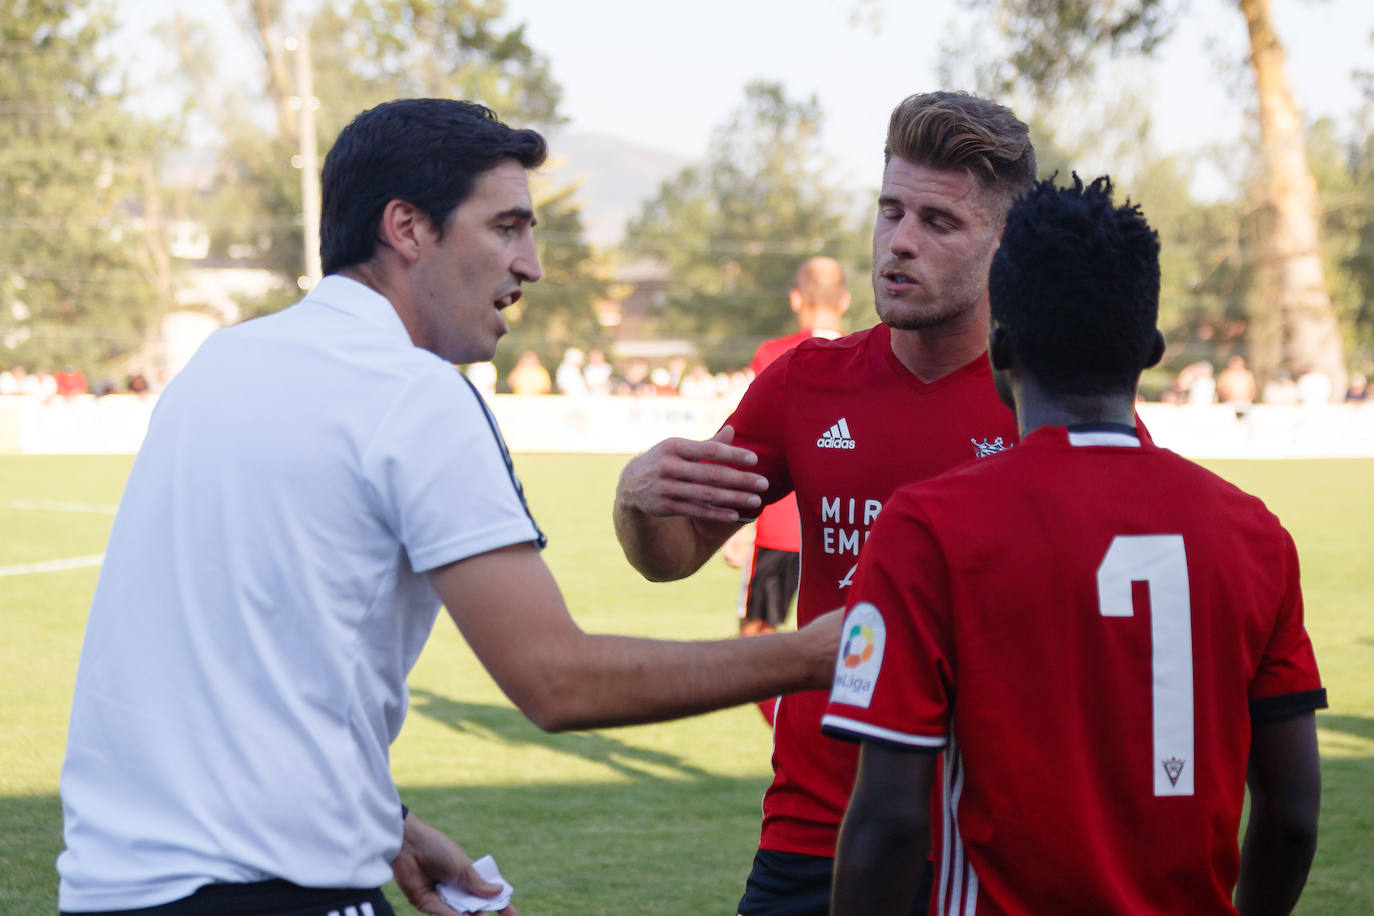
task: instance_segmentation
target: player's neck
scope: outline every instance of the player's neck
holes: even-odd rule
[[[1122,394],[1069,396],[1045,391],[1032,378],[1023,378],[1012,381],[1018,427],[1023,438],[1041,427],[1065,427],[1097,423],[1109,423],[1134,427],[1135,423],[1134,393]]]
[[[802,331],[814,334],[827,335],[832,332],[842,331],[840,315],[835,313],[818,310],[804,310],[799,315],[799,326]]]
[[[904,367],[924,383],[932,382],[962,367],[986,351],[988,328],[985,320],[957,327],[940,326],[915,330],[891,328],[891,350]]]

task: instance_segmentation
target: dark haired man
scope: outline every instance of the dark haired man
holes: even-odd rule
[[[937,752],[944,752],[934,912],[942,914],[1289,913],[1299,896],[1315,848],[1320,779],[1313,710],[1326,706],[1303,616],[1297,556],[1292,539],[1261,502],[1137,434],[1133,404],[1140,372],[1160,360],[1165,345],[1157,328],[1160,243],[1137,206],[1114,206],[1107,178],[1085,187],[1076,178],[1068,189],[1041,183],[1013,207],[991,270],[991,361],[1002,397],[1016,411],[1022,442],[1005,454],[899,490],[886,507],[860,560],[824,726],[828,734],[861,742],[859,774],[837,847],[833,914],[906,914],[920,891],[909,864],[928,852]],[[1248,774],[1252,805],[1243,853],[1235,844]]]
[[[436,897],[435,882],[453,880],[484,896],[496,893],[457,845],[404,811],[389,773],[387,748],[400,729],[407,703],[405,678],[433,626],[441,600],[491,676],[534,723],[551,730],[666,719],[826,683],[840,617],[799,632],[754,640],[687,644],[584,634],[574,623],[539,552],[545,538],[531,518],[493,417],[452,363],[489,359],[507,328],[502,313],[540,273],[525,171],[544,161],[545,141],[533,131],[509,129],[482,106],[447,100],[405,100],[365,111],[342,132],[323,169],[322,255],[329,275],[293,308],[215,333],[164,392],[124,493],[90,615],[77,682],[62,780],[66,849],[58,859],[63,912],[216,913],[382,916],[391,912],[378,887],[391,878],[425,912],[453,915]]]
[[[1003,106],[965,93],[935,92],[908,97],[895,108],[890,119],[873,239],[873,288],[880,325],[833,341],[807,340],[779,358],[756,380],[719,434],[705,443],[671,438],[631,461],[622,472],[615,508],[617,534],[628,559],[646,578],[676,579],[695,571],[759,507],[795,491],[802,529],[802,573],[797,615],[801,625],[843,603],[870,527],[894,488],[936,475],[1015,441],[1014,417],[996,398],[984,353],[987,334],[987,273],[1011,201],[1033,184],[1036,160],[1027,127]],[[739,910],[743,914],[827,914],[834,844],[856,771],[856,748],[819,732],[827,694],[816,690],[782,698],[776,709],[772,783],[765,796],[761,841]]]

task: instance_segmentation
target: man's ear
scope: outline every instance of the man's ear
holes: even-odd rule
[[[1010,369],[1012,365],[1014,352],[1010,338],[1000,326],[995,326],[989,331],[988,342],[988,352],[991,365],[994,370],[1003,371]]]
[[[789,301],[791,309],[794,313],[800,314],[803,304],[802,295],[800,291],[794,288],[789,291]]]
[[[434,234],[427,216],[411,203],[400,199],[391,199],[384,207],[378,226],[379,239],[385,246],[395,250],[405,261],[414,261],[418,259],[425,244],[433,240]]]
[[[1166,347],[1164,335],[1156,328],[1155,335],[1155,339],[1148,359],[1143,368],[1149,368],[1158,365],[1164,355]]]

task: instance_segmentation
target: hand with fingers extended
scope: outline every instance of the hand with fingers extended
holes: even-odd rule
[[[707,441],[668,438],[631,460],[623,470],[617,487],[614,514],[616,533],[629,561],[646,577],[657,580],[680,578],[697,570],[740,524],[758,514],[768,484],[766,478],[746,468],[758,463],[754,452],[731,444],[735,432],[728,424]]]
[[[735,466],[751,466],[758,461],[753,452],[730,444],[734,435],[732,427],[725,426],[709,440],[701,441],[676,438],[667,439],[631,460],[622,471],[617,491],[617,502],[652,516],[683,516],[721,522],[735,522],[756,515],[761,505],[760,495],[767,487],[767,480],[751,470],[742,470]]]
[[[454,882],[472,894],[484,897],[493,897],[501,893],[503,886],[485,881],[474,867],[471,859],[458,844],[438,830],[422,822],[411,812],[405,817],[402,848],[392,863],[394,880],[411,904],[422,912],[436,916],[464,916],[463,912],[455,910],[444,903],[435,886],[440,883]],[[513,905],[498,911],[497,916],[519,916]]]

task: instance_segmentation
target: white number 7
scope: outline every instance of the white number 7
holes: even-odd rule
[[[1147,536],[1116,536],[1096,572],[1100,614],[1105,617],[1133,617],[1132,583],[1140,580],[1148,583],[1152,648],[1153,757],[1154,796],[1190,796],[1194,794],[1194,717],[1190,595],[1185,550],[1181,535],[1155,535]]]

